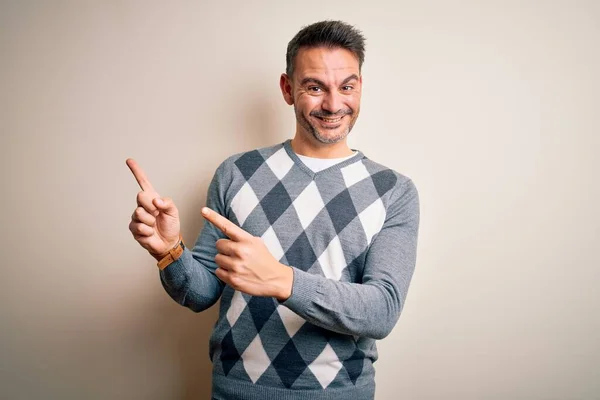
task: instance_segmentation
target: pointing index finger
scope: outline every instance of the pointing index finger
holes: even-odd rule
[[[133,174],[141,189],[146,192],[155,191],[153,187],[147,177],[145,173],[135,160],[130,158],[125,161],[127,165]]]
[[[217,228],[233,241],[240,241],[248,238],[252,236],[247,232],[242,229],[226,218],[222,216],[216,212],[207,207],[202,207],[202,214],[206,220],[207,220],[217,227]]]

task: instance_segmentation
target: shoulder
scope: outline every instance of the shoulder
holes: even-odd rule
[[[226,173],[231,173],[237,171],[245,175],[247,174],[251,174],[259,168],[266,160],[279,151],[283,151],[283,143],[279,143],[271,146],[259,148],[234,154],[225,159],[217,168],[217,172]]]
[[[407,194],[417,194],[417,190],[416,186],[411,178],[391,168],[374,161],[365,156],[361,161],[369,173],[378,192],[381,198],[388,194],[391,197],[396,199]]]

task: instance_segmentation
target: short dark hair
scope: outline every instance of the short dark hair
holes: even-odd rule
[[[365,55],[365,39],[361,31],[349,24],[339,21],[325,20],[303,27],[288,44],[286,56],[286,74],[291,77],[294,71],[294,63],[299,50],[303,47],[316,48],[314,47],[342,48],[351,51],[359,62],[359,72],[362,67]]]

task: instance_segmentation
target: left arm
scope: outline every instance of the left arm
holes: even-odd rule
[[[314,275],[295,268],[292,295],[282,303],[307,321],[316,325],[339,333],[380,339],[388,335],[397,322],[404,304],[415,266],[419,218],[419,204],[417,190],[412,182],[408,181],[398,190],[402,192],[390,206],[386,220],[381,230],[375,237],[368,251],[363,272],[362,283],[341,282]]]
[[[326,329],[344,334],[381,339],[389,334],[400,316],[415,267],[419,218],[419,204],[418,193],[413,183],[409,180],[396,189],[390,199],[386,219],[381,230],[374,238],[367,253],[361,283],[341,282],[305,272],[298,268],[285,266],[274,259],[261,239],[251,235],[215,212],[204,208],[203,215],[230,238],[217,241],[216,246],[218,253],[214,260],[219,267],[215,272],[218,277],[235,289],[254,296],[275,297],[282,304],[309,322]]]

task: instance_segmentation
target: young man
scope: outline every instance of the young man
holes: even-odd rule
[[[210,356],[213,363],[213,399],[344,399],[373,399],[375,388],[373,363],[377,358],[375,341],[388,335],[400,316],[415,265],[419,215],[418,195],[412,180],[367,158],[362,152],[350,149],[345,141],[359,114],[362,82],[361,69],[364,58],[364,39],[359,31],[340,21],[323,21],[303,28],[288,44],[286,72],[279,79],[284,100],[294,107],[297,121],[295,136],[284,143],[232,156],[219,165],[208,191],[207,206],[201,211],[207,221],[192,250],[186,249],[180,237],[178,211],[170,198],[160,198],[134,160],[126,161],[142,188],[130,226],[135,239],[158,260],[163,287],[175,301],[199,313],[221,299],[219,317],[210,340]]]

